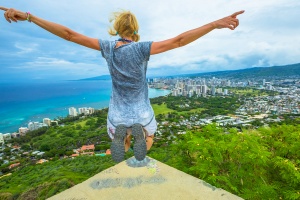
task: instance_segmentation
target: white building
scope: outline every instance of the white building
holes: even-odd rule
[[[28,124],[28,128],[30,131],[35,130],[34,127],[34,126],[33,122],[29,122]]]
[[[88,107],[90,108],[84,107],[82,108],[78,108],[79,114],[90,115],[88,114],[93,114],[94,112],[94,108]]]
[[[175,88],[172,92],[172,96],[178,96],[178,90],[176,89]]]
[[[19,133],[21,136],[25,136],[26,134],[29,130],[27,127],[20,127],[19,129]]]
[[[216,94],[216,90],[215,86],[212,86],[211,89],[211,94],[214,95]]]
[[[0,143],[1,145],[4,144],[4,138],[2,133],[0,133]]]
[[[5,133],[7,134],[3,134],[3,139],[6,141],[11,139],[11,134],[9,133]]]
[[[74,117],[78,115],[76,108],[72,107],[70,107],[69,110],[69,115]]]
[[[206,85],[202,85],[201,88],[201,89],[203,96],[205,96],[207,92],[207,86]]]
[[[224,89],[224,95],[228,95],[228,89]]]
[[[87,108],[89,109],[89,113],[92,114],[95,112],[95,109],[91,107]]]
[[[193,90],[190,90],[189,93],[189,97],[192,97],[193,95]]]
[[[49,126],[51,126],[51,120],[48,118],[44,118],[43,121],[43,123]]]
[[[28,129],[31,131],[36,130],[42,127],[47,126],[46,124],[37,122],[29,122],[28,125]]]
[[[220,94],[222,93],[222,88],[219,88],[215,91]]]

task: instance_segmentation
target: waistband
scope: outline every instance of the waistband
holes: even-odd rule
[[[154,118],[154,113],[150,120],[146,125],[142,125],[141,123],[142,127],[146,127],[147,126],[151,123]],[[114,127],[118,127],[113,123],[112,122],[109,118],[108,116],[107,119]],[[133,126],[126,126],[127,128],[131,128]]]

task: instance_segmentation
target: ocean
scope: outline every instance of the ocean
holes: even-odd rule
[[[96,109],[100,109],[108,107],[111,90],[111,80],[94,80],[92,81],[60,81],[48,83],[42,82],[12,83],[0,83],[0,133],[11,133],[17,131],[20,126],[27,127],[27,124],[31,121],[36,121],[41,122],[43,118],[48,118],[52,119],[60,117],[66,117],[68,114],[68,108],[73,107],[77,108],[82,107],[92,107]],[[171,92],[168,90],[149,89],[149,98],[167,95]]]

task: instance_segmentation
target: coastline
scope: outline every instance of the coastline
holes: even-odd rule
[[[0,113],[0,133],[9,133],[18,132],[19,127],[27,127],[29,122],[41,122],[45,118],[49,118],[52,120],[59,117],[67,117],[68,113],[68,108],[71,107],[79,108],[82,107],[90,107],[94,108],[98,110],[107,108],[109,103],[110,96],[111,90],[111,86],[106,84],[106,87],[98,88],[100,87],[95,87],[91,89],[89,84],[79,89],[77,94],[73,94],[73,93],[68,96],[63,92],[61,92],[57,95],[55,95],[51,98],[46,98],[51,95],[47,94],[45,99],[42,99],[41,94],[39,97],[37,92],[30,95],[37,95],[37,100],[33,99],[29,99],[23,98],[18,101],[17,100],[11,101],[12,97],[6,98],[9,100],[0,102],[0,106],[4,108]],[[149,98],[168,95],[172,91],[163,89],[148,88],[149,90]],[[70,90],[76,88],[77,84],[75,86],[69,87],[66,89]],[[103,85],[103,81],[99,81],[99,85]],[[79,81],[82,82],[88,83],[88,81]]]

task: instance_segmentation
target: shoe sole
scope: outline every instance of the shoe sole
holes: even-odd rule
[[[147,153],[147,149],[146,142],[143,129],[141,125],[139,124],[134,124],[132,127],[132,134],[135,140],[134,143],[133,149],[135,158],[139,161],[144,160],[145,157]]]
[[[118,125],[116,128],[115,134],[114,135],[114,139],[112,140],[111,147],[111,153],[113,161],[117,162],[118,163],[124,160],[125,150],[124,140],[127,132],[127,127],[124,125]]]

